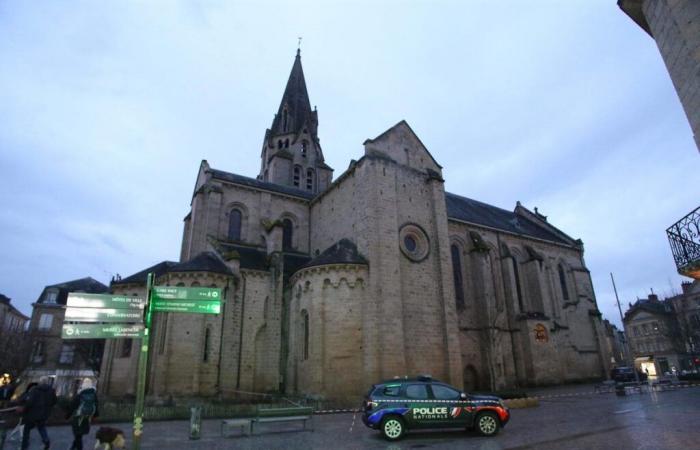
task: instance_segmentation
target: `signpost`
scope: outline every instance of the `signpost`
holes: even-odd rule
[[[143,310],[145,305],[145,300],[140,297],[132,297],[120,295],[95,294],[79,293],[70,293],[67,302],[67,307],[70,308],[76,307],[81,308],[101,308],[124,309],[130,309],[130,308]]]
[[[143,314],[143,310],[139,309],[90,308],[79,308],[67,307],[64,320],[69,322],[94,323],[99,322],[122,323],[130,323],[141,322]]]
[[[176,312],[189,313],[212,314],[219,314],[221,309],[221,301],[154,301],[152,306],[154,311],[159,312]]]
[[[222,289],[216,288],[153,286],[154,274],[148,273],[146,283],[146,298],[118,295],[75,293],[69,293],[62,334],[63,339],[141,338],[138,366],[138,373],[133,428],[133,450],[140,450],[141,439],[143,431],[143,422],[145,391],[148,363],[148,355],[152,312],[192,313],[201,314],[221,314]]]
[[[94,339],[117,338],[141,338],[145,327],[141,324],[81,324],[64,324],[62,330],[62,339]]]

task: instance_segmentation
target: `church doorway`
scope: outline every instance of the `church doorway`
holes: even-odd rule
[[[465,392],[471,392],[477,390],[478,386],[478,377],[476,369],[471,364],[465,367],[463,374],[463,388]]]

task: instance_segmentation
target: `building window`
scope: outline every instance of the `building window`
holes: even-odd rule
[[[299,187],[300,185],[301,166],[295,166],[293,172],[293,184],[295,187]]]
[[[282,140],[278,140],[277,148],[280,149],[282,149],[283,145],[283,144]]]
[[[696,329],[700,329],[700,316],[697,314],[693,314],[690,318],[690,323],[692,328]]]
[[[520,313],[524,311],[522,291],[520,281],[519,264],[515,257],[511,257],[511,261],[513,270],[514,279],[516,290],[516,294]]]
[[[313,169],[307,169],[306,185],[306,189],[310,191],[313,191],[314,181],[314,173]]]
[[[75,349],[75,344],[63,344],[61,350],[59,358],[59,364],[72,364],[74,359]]]
[[[31,361],[34,363],[39,363],[43,362],[44,352],[44,343],[43,341],[39,341],[34,343],[32,351]]]
[[[307,145],[308,145],[306,140],[305,139],[302,143],[301,156],[305,158],[306,158],[307,154]]]
[[[53,320],[53,315],[44,313],[45,314],[41,314],[39,322],[38,327],[41,330],[47,330],[51,328]]]
[[[46,293],[44,303],[49,304],[56,304],[58,294],[57,292],[52,290],[53,291],[49,291]]]
[[[309,336],[310,332],[309,327],[309,317],[308,312],[303,312],[303,360],[308,360],[309,356]]]
[[[203,355],[202,359],[204,363],[208,361],[208,357],[210,342],[210,329],[208,326],[205,330],[204,340],[203,351]]]
[[[120,351],[120,357],[123,358],[127,358],[131,356],[132,344],[132,339],[123,339]]]
[[[561,290],[562,290],[563,299],[567,301],[569,300],[569,295],[567,287],[565,272],[561,264],[558,267],[558,272]]]
[[[414,262],[420,262],[428,257],[430,246],[429,240],[426,234],[420,226],[410,223],[403,226],[399,231],[399,247],[402,253],[410,260]]]
[[[289,146],[289,139],[285,139],[285,148],[288,148]]]
[[[283,219],[283,240],[282,244],[283,250],[288,250],[292,249],[293,235],[293,222],[289,219]]]
[[[236,209],[231,209],[229,216],[229,220],[228,239],[234,241],[241,241],[241,230],[242,214],[240,210]]]
[[[464,299],[463,283],[462,274],[460,248],[456,245],[451,245],[451,251],[453,270],[453,275],[455,291],[455,299],[457,308],[460,309],[464,308],[465,304]]]

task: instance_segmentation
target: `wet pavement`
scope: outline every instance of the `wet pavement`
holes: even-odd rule
[[[561,449],[574,450],[617,449],[700,449],[700,387],[689,387],[666,391],[627,395],[620,398],[613,393],[595,394],[591,385],[537,390],[541,406],[534,408],[511,410],[511,420],[497,437],[484,438],[466,431],[431,431],[409,432],[400,442],[390,443],[382,439],[377,431],[368,429],[362,424],[359,414],[336,414],[315,416],[313,420],[314,431],[299,431],[301,423],[279,423],[260,425],[255,436],[220,437],[220,420],[207,420],[203,422],[201,439],[194,441],[188,439],[189,422],[184,421],[146,422],[142,449],[384,449],[388,450],[409,449],[447,449],[451,448],[488,450],[513,449]],[[49,427],[53,450],[67,450],[71,444],[70,428],[66,426]],[[43,448],[36,433],[29,448]],[[85,449],[92,449],[95,440],[91,437],[85,438]],[[109,424],[127,431],[130,435],[130,424]]]

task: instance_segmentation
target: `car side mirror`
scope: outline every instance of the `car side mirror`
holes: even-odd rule
[[[466,393],[462,392],[461,394],[460,392],[460,399],[464,400],[468,400],[466,399],[468,398]]]

